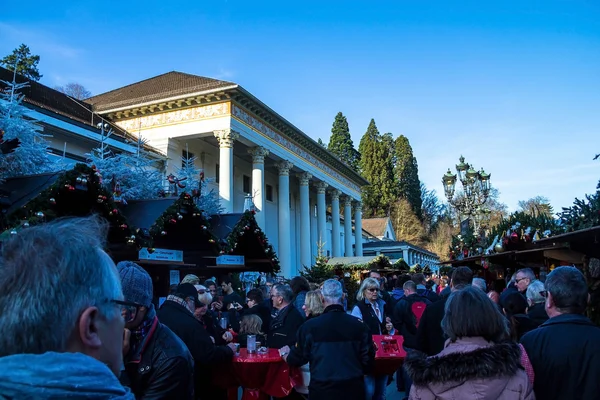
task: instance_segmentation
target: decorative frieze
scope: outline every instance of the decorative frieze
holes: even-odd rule
[[[212,104],[204,106],[194,107],[184,109],[164,112],[125,120],[117,121],[116,124],[129,132],[136,132],[140,130],[156,127],[170,125],[179,123],[199,120],[216,117],[229,115],[231,113],[230,102]]]

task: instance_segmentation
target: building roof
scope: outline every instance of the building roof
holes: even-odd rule
[[[374,260],[377,256],[359,256],[355,257],[332,257],[327,261],[327,265],[333,266],[342,265],[358,265],[367,264]]]
[[[369,233],[376,237],[380,238],[384,236],[389,222],[389,217],[384,217],[380,218],[371,218],[362,220],[362,228]]]
[[[91,105],[71,97],[61,92],[17,74],[16,79],[17,83],[21,83],[28,82],[28,86],[20,90],[20,94],[24,95],[24,105],[29,105],[42,112],[40,113],[57,115],[63,119],[75,125],[79,125],[98,133],[99,129],[97,127],[100,122],[109,124],[114,133],[110,138],[123,143],[130,141],[137,141],[137,138],[123,129],[93,111]],[[0,80],[8,82],[12,82],[13,78],[13,71],[0,67]],[[157,150],[146,144],[145,148],[152,153],[157,154],[162,154]],[[6,89],[1,86],[0,90]]]
[[[440,258],[434,253],[429,251],[422,247],[414,245],[408,242],[404,241],[378,241],[374,242],[369,242],[363,243],[363,249],[378,248],[394,248],[404,246],[409,246],[420,251],[420,252],[428,254]]]
[[[231,82],[174,71],[167,73],[131,84],[84,100],[95,108],[96,111],[101,112],[117,108],[121,108],[173,97],[177,97],[207,91],[223,88],[231,88],[238,85]]]
[[[0,186],[0,207],[5,215],[9,215],[26,204],[31,200],[36,197],[44,190],[52,185],[60,176],[64,171],[47,173],[9,178],[4,181]]]

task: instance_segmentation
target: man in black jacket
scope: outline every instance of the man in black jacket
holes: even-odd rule
[[[196,288],[191,284],[185,283],[179,285],[174,295],[169,295],[158,313],[159,320],[171,329],[187,346],[195,360],[195,386],[197,399],[218,400],[226,397],[226,392],[213,384],[211,374],[216,364],[230,361],[234,353],[234,345],[216,346],[200,321],[194,317],[195,308],[204,305],[200,302]]]
[[[417,337],[416,348],[430,356],[436,355],[443,350],[446,339],[441,327],[441,323],[444,315],[447,296],[440,301],[434,303],[427,307],[421,319],[417,332]],[[473,271],[468,267],[458,267],[453,271],[451,279],[450,288],[451,291],[461,290],[471,284],[473,279]]]
[[[293,293],[291,287],[286,284],[275,284],[271,290],[271,297],[274,308],[278,311],[276,316],[272,319],[267,339],[267,344],[269,348],[275,348],[279,349],[285,346],[292,346],[296,343],[297,333],[299,328],[304,322],[304,318],[291,303],[293,300]]]
[[[546,311],[550,319],[534,330],[524,335],[521,341],[529,357],[535,373],[534,388],[536,398],[545,400],[562,399],[597,399],[600,392],[600,328],[583,315],[589,300],[587,283],[582,273],[574,267],[558,267],[548,275],[545,283]]]
[[[153,288],[151,278],[146,271],[133,262],[119,262],[117,266],[121,280],[125,302],[121,306],[123,315],[126,321],[126,327],[131,333],[124,347],[124,358],[125,370],[120,378],[123,384],[130,387],[137,399],[151,400],[169,398],[174,398],[190,400],[194,398],[194,384],[193,380],[194,362],[190,353],[185,345],[170,329],[159,322],[152,302]]]
[[[365,400],[364,375],[370,373],[374,360],[374,349],[371,339],[371,335],[366,326],[356,318],[345,313],[342,304],[343,291],[340,283],[332,278],[324,283],[322,292],[325,309],[323,314],[304,323],[298,332],[298,342],[291,350],[287,346],[282,348],[280,352],[289,365],[299,367],[310,362],[310,378],[309,391],[311,400],[329,400],[333,399],[354,400]]]

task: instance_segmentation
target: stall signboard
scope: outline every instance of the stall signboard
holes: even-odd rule
[[[158,261],[175,262],[183,262],[183,251],[177,250],[161,249],[157,248],[150,250],[147,248],[142,248],[139,252],[138,256],[140,260]]]
[[[217,266],[220,265],[245,265],[245,260],[244,256],[232,255],[223,255],[218,257],[217,256],[216,262]]]

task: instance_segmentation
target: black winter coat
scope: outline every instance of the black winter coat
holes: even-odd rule
[[[556,399],[585,400],[597,399],[600,395],[600,333],[600,327],[596,326],[586,316],[574,314],[564,314],[551,318],[536,329],[524,335],[521,342],[527,353],[535,372],[534,391],[537,399],[550,400]]]
[[[196,398],[200,398],[213,399],[212,393],[215,389],[212,383],[212,372],[216,364],[230,361],[233,356],[233,351],[227,346],[215,346],[206,330],[201,322],[197,320],[194,316],[188,309],[181,305],[172,301],[165,301],[158,313],[159,320],[171,329],[187,346],[195,361],[195,378]]]
[[[268,347],[279,349],[287,345],[287,346],[291,347],[296,344],[297,334],[300,327],[304,322],[304,318],[291,303],[280,311],[276,318],[272,319],[268,335],[267,342]]]
[[[121,376],[121,383],[131,389],[137,399],[152,400],[171,398],[190,400],[194,398],[194,362],[190,353],[185,345],[179,337],[156,319],[151,329],[145,346],[138,355],[125,357],[125,370]]]
[[[417,349],[429,356],[434,356],[443,350],[445,345],[446,337],[441,327],[441,323],[445,313],[445,307],[448,297],[445,297],[440,300],[426,307],[417,330]]]
[[[427,304],[425,311],[431,306],[431,302],[425,297],[420,296],[415,293],[401,298],[394,308],[394,312],[392,320],[394,326],[404,338],[403,347],[410,349],[415,349],[418,347],[417,338],[417,333],[416,320],[412,310],[412,305],[416,302],[423,302]]]
[[[370,373],[374,362],[374,349],[369,330],[359,319],[345,313],[342,305],[330,305],[325,309],[323,314],[307,321],[301,327],[298,334],[298,344],[292,348],[287,358],[287,363],[292,366],[299,367],[310,362],[310,378],[309,391],[311,400],[329,400],[333,399],[354,400],[364,400],[365,392],[363,375]]]
[[[536,328],[537,327],[548,320],[549,318],[546,312],[544,303],[537,303],[528,309],[527,314],[532,321]]]

